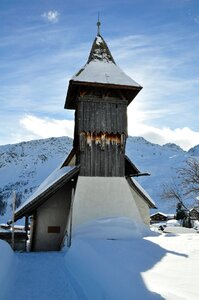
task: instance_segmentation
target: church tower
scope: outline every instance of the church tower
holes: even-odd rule
[[[77,72],[72,78],[69,83],[68,92],[66,98],[65,109],[75,109],[74,149],[76,154],[76,165],[80,165],[80,176],[125,177],[125,148],[127,136],[127,107],[142,88],[142,87],[123,72],[116,64],[106,43],[100,33],[100,23],[98,20],[98,32],[91,49],[86,65]]]
[[[100,22],[98,21],[98,31],[93,43],[87,62],[70,80],[65,104],[65,108],[75,110],[75,124],[73,149],[63,165],[72,165],[79,166],[79,173],[76,186],[73,206],[72,211],[73,228],[90,221],[102,218],[119,216],[130,218],[135,224],[135,228],[141,228],[146,215],[149,216],[148,209],[148,196],[143,195],[140,189],[131,178],[133,176],[142,176],[140,172],[125,154],[125,150],[127,135],[127,107],[136,96],[142,88],[141,86],[127,75],[117,66],[107,45],[100,33]]]
[[[75,124],[73,148],[62,165],[53,172],[41,185],[36,192],[15,211],[15,221],[25,216],[28,225],[28,219],[31,215],[31,251],[60,250],[65,241],[65,237],[70,235],[83,225],[93,222],[106,224],[112,219],[113,223],[118,218],[126,218],[131,220],[131,230],[138,235],[142,234],[149,223],[149,208],[156,208],[154,203],[150,197],[133,177],[147,174],[142,174],[125,154],[125,148],[127,136],[127,107],[139,92],[143,88],[123,72],[116,64],[104,40],[100,34],[100,22],[98,21],[98,33],[93,43],[87,63],[70,80],[64,108],[75,110]],[[113,237],[109,231],[109,238],[116,238],[114,229]]]

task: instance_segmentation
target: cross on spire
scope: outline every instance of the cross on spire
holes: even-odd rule
[[[99,17],[99,12],[98,14],[98,19],[97,26],[98,28],[97,35],[100,36],[100,29],[101,23]]]

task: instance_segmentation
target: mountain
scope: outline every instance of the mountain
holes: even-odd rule
[[[0,223],[6,221],[11,218],[11,210],[10,206],[12,202],[13,192],[14,190],[16,193],[18,205],[19,204],[29,197],[46,177],[61,164],[66,156],[70,151],[72,147],[72,139],[65,137],[59,138],[52,138],[40,140],[36,140],[10,145],[0,146]]]
[[[16,193],[18,205],[27,199],[47,176],[63,162],[72,147],[72,139],[67,137],[62,137],[58,138],[51,138],[9,145],[0,146],[0,223],[5,222],[11,218],[11,206],[14,190]],[[175,211],[175,203],[171,201],[161,200],[162,184],[170,182],[171,178],[175,176],[176,168],[182,167],[183,163],[190,157],[199,156],[199,145],[189,150],[188,152],[183,150],[178,146],[174,144],[166,144],[162,146],[148,142],[143,137],[129,137],[127,142],[126,151],[127,154],[140,171],[149,173],[152,175],[136,178],[143,187],[150,195],[156,203],[158,210],[162,211],[166,213],[171,213]]]

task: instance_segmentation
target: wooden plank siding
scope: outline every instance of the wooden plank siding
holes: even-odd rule
[[[127,102],[116,98],[113,102],[113,98],[109,99],[108,97],[104,98],[99,98],[95,97],[93,100],[93,97],[86,96],[79,99],[81,99],[78,104],[76,120],[78,128],[78,133],[81,133],[82,131],[89,132],[98,132],[96,133],[102,132],[113,133],[117,134],[118,133],[122,134],[123,133],[127,134]]]
[[[113,142],[113,137],[110,137],[110,139],[106,138],[105,144],[102,148],[102,142],[95,138],[96,136],[94,135],[91,141],[87,138],[88,134],[84,134],[81,138],[83,140],[80,155],[80,176],[103,176],[107,177],[118,176],[125,176],[124,152],[122,148],[120,143]]]
[[[121,177],[125,176],[125,146],[127,134],[127,107],[128,103],[126,100],[115,97],[92,95],[85,94],[78,98],[78,103],[75,118],[75,129],[74,146],[78,148],[76,159],[80,165],[80,176],[104,176],[108,177],[117,176]]]

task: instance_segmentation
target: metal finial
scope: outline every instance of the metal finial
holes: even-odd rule
[[[100,33],[100,29],[101,23],[99,17],[99,12],[98,15],[98,20],[97,25],[98,29],[97,34],[99,37]]]

